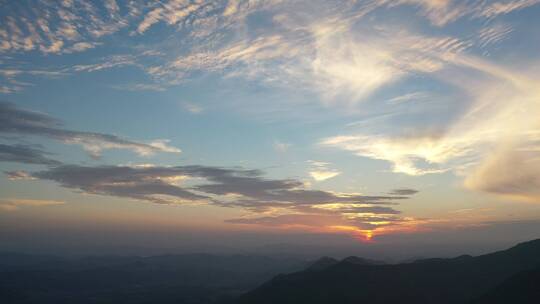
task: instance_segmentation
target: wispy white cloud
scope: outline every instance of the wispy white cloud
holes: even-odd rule
[[[401,5],[410,5],[417,6],[419,9],[421,14],[430,20],[434,24],[438,26],[443,26],[460,18],[470,13],[471,7],[465,1],[445,0],[399,0],[395,1],[379,0],[379,4],[384,4],[390,7]]]
[[[73,66],[71,69],[77,72],[93,72],[108,69],[119,67],[132,66],[138,66],[137,60],[137,56],[131,55],[114,55],[103,58],[99,62],[91,64],[81,64]]]
[[[315,181],[319,182],[327,180],[337,176],[341,174],[341,172],[337,170],[329,168],[331,164],[326,162],[314,161],[310,160],[312,161],[308,161],[311,167],[310,171],[309,169],[309,174]]]
[[[205,110],[201,105],[190,102],[182,102],[182,107],[189,112],[193,114],[200,114],[204,112]]]
[[[506,196],[511,198],[540,203],[540,144],[537,142],[533,150],[522,150],[514,146],[504,147],[492,154],[465,179],[465,185],[469,188]]]
[[[287,152],[292,145],[293,144],[283,142],[281,141],[275,140],[273,144],[273,147],[275,151],[282,153]]]
[[[353,29],[351,19],[337,21],[332,20],[296,25],[280,17],[281,24],[285,30],[279,33],[273,32],[261,35],[253,39],[243,39],[227,44],[222,48],[206,51],[195,50],[191,53],[180,56],[173,61],[145,69],[156,81],[176,84],[184,81],[197,72],[221,73],[228,77],[242,77],[279,86],[294,87],[318,92],[325,100],[330,101],[342,97],[352,103],[365,99],[381,88],[414,73],[431,73],[439,70],[444,66],[446,59],[469,48],[472,43],[451,37],[425,37],[393,28],[382,29],[378,28]]]
[[[4,84],[0,83],[0,93],[10,94],[18,92],[23,90],[27,87],[31,86],[33,84],[28,82],[20,80],[21,78],[31,76],[31,77],[54,78],[59,78],[68,75],[68,73],[64,71],[60,70],[53,70],[37,69],[29,67],[23,67],[21,63],[18,67],[14,68],[7,67],[5,68],[0,68],[0,80]]]
[[[467,110],[443,129],[443,131],[427,135],[421,132],[394,135],[382,134],[349,134],[323,139],[321,144],[350,151],[360,156],[388,161],[393,165],[393,171],[413,175],[451,171],[465,175],[465,185],[472,189],[533,199],[538,199],[536,188],[539,176],[538,163],[540,156],[538,149],[538,137],[540,109],[538,101],[540,97],[540,76],[534,72],[517,71],[467,54],[451,58],[450,62],[461,67],[460,71],[454,69],[442,79],[463,90],[470,99]],[[476,71],[475,76],[468,75],[471,69]]]
[[[383,160],[391,162],[393,166],[392,171],[398,173],[403,173],[411,175],[420,175],[432,173],[440,173],[449,170],[438,166],[443,163],[454,157],[463,156],[468,150],[466,146],[459,145],[458,143],[452,144],[449,143],[439,144],[436,139],[428,137],[420,138],[415,137],[409,138],[390,138],[379,135],[351,135],[347,136],[337,136],[325,139],[320,142],[323,146],[336,147],[352,152],[357,155],[374,159]],[[418,162],[426,163],[419,166]]]
[[[540,3],[540,0],[507,0],[505,1],[497,1],[485,4],[479,12],[478,14],[484,17],[495,17],[499,15],[511,13],[511,12],[529,7]]]
[[[388,99],[387,102],[391,104],[398,104],[413,101],[423,101],[429,98],[430,97],[429,93],[425,92],[415,92],[411,93],[408,93]]]
[[[265,1],[198,1],[176,0],[140,2],[136,1],[119,2],[112,0],[108,0],[98,5],[89,1],[79,1],[71,3],[55,2],[41,2],[38,8],[6,5],[5,10],[9,14],[0,24],[0,50],[11,52],[37,50],[42,52],[55,54],[85,51],[100,44],[100,37],[113,34],[125,28],[130,28],[132,33],[143,34],[160,22],[179,29],[189,28],[193,37],[202,37],[214,34],[228,28],[241,28],[240,24],[245,21],[246,16],[255,11],[263,11],[281,7],[285,9],[293,4],[282,1],[271,0]],[[492,18],[538,4],[538,0],[477,1],[443,0],[401,0],[397,1],[378,0],[374,1],[361,1],[355,5],[345,1],[337,2],[330,6],[317,2],[309,3],[315,7],[321,7],[327,15],[322,20],[338,12],[345,15],[348,10],[355,9],[356,13],[347,15],[357,17],[365,15],[379,7],[390,9],[400,6],[412,6],[417,8],[419,15],[426,17],[435,25],[442,26],[466,16],[473,18]]]
[[[68,48],[64,51],[65,53],[80,52],[87,50],[92,49],[102,44],[103,43],[95,42],[77,42],[70,47]]]
[[[513,30],[511,26],[498,23],[494,25],[487,26],[480,29],[478,34],[479,46],[484,48],[490,46],[490,45],[499,43],[508,37],[508,36]]]
[[[140,11],[145,5],[134,0],[121,5],[113,0],[108,0],[102,5],[97,5],[89,1],[77,1],[77,3],[63,2],[40,2],[36,7],[28,7],[8,4],[3,7],[4,12],[9,15],[0,24],[0,37],[3,41],[0,45],[0,51],[9,52],[16,52],[37,50],[47,54],[59,54],[85,51],[100,44],[97,40],[104,36],[112,34],[129,25],[130,20],[136,16],[135,11]]]
[[[196,1],[192,2],[183,0],[173,0],[165,2],[147,13],[142,21],[137,27],[137,33],[141,34],[148,30],[152,26],[157,23],[163,21],[170,25],[174,25],[181,24],[187,20],[191,15],[199,13],[204,15],[206,11],[215,8],[216,4],[215,2]]]
[[[303,13],[297,13],[295,3],[280,1],[201,1],[169,0],[149,3],[107,1],[97,6],[85,1],[70,4],[60,3],[44,5],[44,13],[33,16],[29,11],[16,11],[0,25],[1,50],[10,51],[21,51],[37,49],[50,53],[70,53],[88,50],[101,45],[100,37],[118,32],[121,28],[130,28],[132,34],[143,35],[159,22],[188,34],[177,35],[183,42],[180,50],[167,50],[167,56],[157,56],[152,61],[142,62],[140,56],[115,55],[107,57],[102,63],[80,64],[73,68],[74,72],[87,72],[133,66],[149,74],[153,79],[153,83],[115,86],[129,90],[160,90],[183,82],[200,73],[221,73],[224,77],[242,77],[267,83],[317,91],[328,101],[341,97],[352,102],[366,99],[383,87],[416,73],[429,73],[440,70],[445,65],[445,57],[467,50],[475,41],[483,47],[502,40],[513,30],[507,26],[490,26],[478,31],[477,35],[469,40],[450,37],[424,37],[395,26],[358,26],[372,12],[379,8],[390,10],[403,6],[414,6],[418,12],[439,27],[465,16],[472,18],[490,18],[534,5],[539,1],[526,0],[497,2],[436,0],[362,1],[356,3],[341,1],[330,4],[322,2],[310,2]],[[268,15],[273,24],[266,29],[257,29],[257,36],[246,35],[249,26],[247,17],[254,12]],[[2,86],[1,90],[6,93],[19,91],[25,87],[12,84]],[[24,16],[15,20],[14,15]]]
[[[335,177],[341,173],[337,171],[328,171],[314,170],[309,172],[310,176],[316,181],[324,181],[331,178]]]
[[[386,6],[391,8],[396,6],[407,5],[416,6],[419,10],[419,14],[425,16],[434,25],[442,27],[461,18],[469,17],[470,18],[493,18],[532,6],[540,3],[540,0],[514,0],[492,1],[478,1],[456,0],[399,0],[395,1],[383,0],[377,0],[378,6]]]

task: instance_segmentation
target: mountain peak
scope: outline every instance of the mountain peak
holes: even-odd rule
[[[372,260],[359,257],[355,256],[350,256],[345,258],[340,262],[345,263],[347,263],[359,265],[378,265],[385,264],[384,262],[380,261]]]
[[[331,257],[325,256],[324,256],[312,263],[307,269],[309,271],[316,271],[323,270],[334,265],[338,263],[339,261]]]
[[[540,250],[540,239],[533,239],[535,240],[526,241],[518,244],[513,247],[512,247],[508,250],[520,250],[524,249],[529,250]]]

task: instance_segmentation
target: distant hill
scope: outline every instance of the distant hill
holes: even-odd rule
[[[306,271],[320,271],[325,269],[338,263],[339,261],[336,259],[329,257],[322,257],[309,265]]]
[[[10,253],[0,253],[0,303],[13,304],[33,303],[46,304],[66,304],[70,303],[85,304],[125,303],[130,304],[154,303],[165,304],[202,304],[211,303],[235,297],[251,289],[278,274],[306,269],[307,262],[299,259],[289,258],[271,258],[262,256],[240,255],[225,256],[204,254],[170,255],[148,257],[126,256],[109,256],[78,258],[68,258]]]
[[[341,261],[344,263],[347,263],[359,265],[382,265],[386,264],[385,262],[381,261],[374,260],[362,258],[354,256],[350,256],[345,258]]]
[[[286,275],[279,275],[261,286],[242,296],[235,303],[239,304],[292,303],[296,304],[307,303],[311,304],[334,303],[344,304],[351,303],[434,303],[438,304],[465,303],[478,299],[476,303],[540,303],[538,296],[538,267],[540,267],[540,239],[520,244],[507,250],[497,252],[476,257],[462,256],[451,259],[426,259],[404,264],[390,265],[377,265],[357,262],[364,260],[350,258],[334,263],[318,271],[308,270]],[[520,292],[528,293],[532,296],[521,294],[522,299],[536,296],[536,301],[530,302],[509,301],[491,302],[493,298],[511,298]]]

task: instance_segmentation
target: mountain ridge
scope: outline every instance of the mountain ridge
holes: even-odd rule
[[[278,276],[240,297],[236,303],[246,304],[251,303],[308,303],[312,304],[325,303],[438,303],[442,304],[467,303],[483,295],[517,273],[540,266],[540,238],[516,245],[508,249],[474,257],[464,255],[449,259],[428,259],[411,263],[390,265],[370,265],[339,262],[320,271],[314,272],[302,271],[286,275]]]

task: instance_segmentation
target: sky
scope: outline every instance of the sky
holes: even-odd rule
[[[442,255],[476,253],[540,237],[540,31],[540,0],[412,0],[282,1],[278,0],[46,1],[0,1],[0,250],[65,253],[152,253],[200,251],[219,252],[290,252],[342,254],[357,253],[371,256]]]

